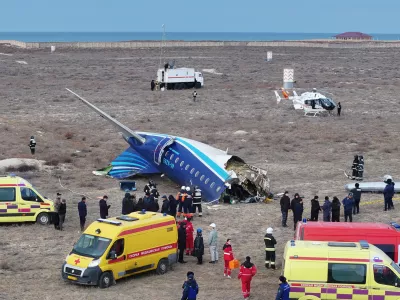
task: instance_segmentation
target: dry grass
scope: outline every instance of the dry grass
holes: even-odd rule
[[[7,243],[0,243],[0,252],[8,254],[0,259],[0,274],[4,283],[0,296],[9,299],[62,299],[67,295],[72,298],[99,299],[123,298],[178,299],[187,270],[193,270],[201,288],[199,299],[242,299],[239,282],[235,279],[224,281],[222,264],[197,266],[191,257],[188,264],[176,266],[167,276],[145,275],[119,282],[107,291],[64,284],[60,278],[60,269],[65,257],[79,236],[78,227],[77,204],[82,194],[88,195],[88,223],[99,217],[97,197],[108,194],[112,216],[120,213],[123,194],[115,180],[92,176],[91,171],[104,166],[128,147],[114,128],[65,91],[65,87],[71,88],[131,128],[137,130],[175,134],[206,142],[241,157],[250,163],[269,169],[273,194],[287,190],[305,195],[305,206],[309,209],[309,200],[314,194],[344,197],[343,185],[348,181],[343,175],[343,169],[349,168],[354,154],[361,152],[366,157],[365,177],[375,180],[388,173],[399,179],[400,169],[398,131],[400,121],[395,100],[400,93],[397,74],[400,67],[396,52],[390,49],[312,49],[274,48],[274,61],[268,64],[264,61],[266,49],[262,48],[212,48],[168,49],[167,56],[192,57],[177,60],[178,66],[194,66],[199,69],[214,68],[225,76],[205,75],[206,88],[198,90],[198,102],[192,103],[191,91],[150,92],[149,83],[158,65],[157,50],[65,50],[52,56],[46,51],[12,50],[30,64],[16,68],[14,61],[1,60],[0,123],[3,135],[0,147],[0,158],[31,157],[28,145],[30,136],[34,134],[38,144],[35,158],[45,160],[56,169],[50,173],[24,173],[44,195],[52,199],[59,190],[67,201],[66,231],[61,232],[34,224],[23,226],[0,226],[0,236],[6,238]],[[212,221],[218,225],[221,245],[225,238],[232,238],[234,251],[239,260],[249,254],[260,269],[253,283],[253,299],[273,299],[280,271],[268,272],[263,268],[263,234],[267,226],[273,226],[278,240],[278,261],[280,265],[284,243],[294,235],[291,228],[281,230],[279,206],[275,202],[265,205],[241,205],[215,211],[207,210],[204,218],[195,220],[195,226],[205,229]],[[277,105],[272,90],[282,85],[282,71],[288,64],[294,68],[298,86],[308,89],[315,87],[333,93],[333,98],[343,106],[343,117],[305,118],[285,101]],[[381,204],[364,206],[356,221],[397,221],[395,212],[383,214]],[[162,194],[175,194],[178,187],[167,179],[155,176]],[[243,136],[232,135],[236,130],[245,130],[250,134]],[[142,191],[146,179],[138,178],[138,190]],[[74,193],[62,188],[57,180],[59,176],[64,187],[71,189]],[[119,57],[134,57],[130,60],[114,60]],[[363,200],[377,198],[367,194]],[[46,282],[46,289],[36,283]],[[67,139],[66,133],[74,133]],[[205,262],[209,258],[206,250]]]

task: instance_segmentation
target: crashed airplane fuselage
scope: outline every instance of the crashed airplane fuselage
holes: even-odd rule
[[[195,140],[163,134],[140,132],[133,131],[99,109],[77,94],[67,89],[100,115],[117,127],[130,147],[116,158],[106,170],[105,174],[118,179],[128,178],[137,175],[155,174],[160,173],[165,175],[173,181],[182,186],[199,186],[203,193],[204,200],[209,201],[217,200],[228,186],[239,184],[251,195],[266,195],[269,191],[269,182],[266,171],[246,164],[243,160],[238,157],[230,155],[226,152]]]

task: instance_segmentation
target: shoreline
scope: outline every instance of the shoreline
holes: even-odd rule
[[[311,40],[262,41],[175,41],[171,40],[163,42],[163,47],[230,47],[234,46],[249,47],[305,47],[328,48],[396,48],[400,47],[400,41],[386,40],[387,41],[379,40],[364,41],[358,40],[344,40],[322,39],[313,39]],[[109,48],[120,49],[159,48],[161,41],[131,41],[109,42],[25,42],[14,40],[0,40],[0,45],[15,47],[25,49],[46,49],[55,46],[56,48],[101,49]]]

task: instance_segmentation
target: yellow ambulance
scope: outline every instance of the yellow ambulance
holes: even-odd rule
[[[91,224],[83,233],[71,251],[62,267],[62,279],[74,283],[88,285],[98,285],[102,288],[107,288],[118,279],[136,274],[154,270],[159,274],[163,274],[167,272],[170,265],[177,262],[177,227],[175,219],[171,216],[159,213],[141,211],[109,219],[99,219]]]
[[[290,292],[290,299],[310,300],[335,299],[378,300],[400,300],[400,268],[380,249],[364,241],[357,242],[331,242],[299,241],[288,241],[285,247],[283,273],[291,287]]]
[[[53,201],[47,199],[39,194],[33,186],[27,181],[20,177],[12,175],[0,176],[0,222],[37,222],[44,225],[50,223],[51,215],[54,214],[54,205]]]

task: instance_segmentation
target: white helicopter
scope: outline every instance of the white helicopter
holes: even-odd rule
[[[279,95],[278,91],[274,91],[277,99],[277,103],[281,103],[280,102],[283,98],[288,100],[292,100],[294,108],[297,110],[304,110],[306,116],[311,115],[315,116],[321,112],[328,111],[332,111],[336,107],[336,103],[332,99],[327,97],[320,93],[314,88],[311,92],[304,92],[299,96],[293,89],[293,96],[290,96],[289,92],[282,88],[281,91],[282,97]]]

